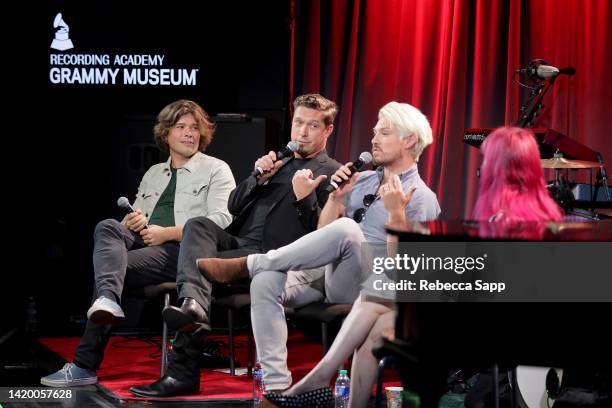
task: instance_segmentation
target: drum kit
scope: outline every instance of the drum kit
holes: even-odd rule
[[[549,169],[554,170],[555,174],[554,180],[547,185],[548,190],[553,198],[564,210],[566,214],[565,218],[569,221],[593,220],[595,221],[606,218],[610,218],[612,214],[611,208],[610,191],[606,188],[603,194],[598,194],[600,188],[607,185],[605,174],[605,168],[603,163],[599,162],[584,160],[572,160],[564,158],[558,150],[551,159],[541,159],[541,164],[544,169]],[[588,185],[572,183],[570,179],[570,172],[576,170],[589,170],[590,181],[588,186],[591,187],[584,192],[589,192],[590,200],[580,200],[580,187],[585,187]],[[595,170],[599,182],[593,183],[593,170]],[[601,195],[600,199],[596,198]]]
[[[543,168],[548,169],[555,169],[556,171],[560,171],[564,169],[596,169],[600,167],[600,163],[588,161],[573,160],[569,160],[565,159],[561,156],[562,157],[556,157],[549,159],[542,159],[541,162]]]
[[[603,159],[600,153],[595,151],[571,138],[551,129],[541,128],[532,129],[540,149],[542,169],[554,170],[554,180],[550,181],[547,187],[552,197],[565,211],[568,216],[572,214],[581,219],[598,220],[602,218],[609,218],[612,213],[612,198],[609,189],[605,187],[608,183]],[[475,147],[480,147],[485,138],[495,129],[487,128],[470,128],[465,130],[464,137],[464,142]],[[579,170],[589,170],[589,184],[577,184],[570,179],[570,175]],[[586,201],[581,195],[581,191],[590,196]],[[579,192],[575,197],[574,191]],[[595,174],[597,181],[593,180]]]
[[[552,158],[545,159],[541,159],[542,168],[555,170],[555,178],[547,187],[554,200],[567,212],[573,208],[575,201],[575,197],[572,191],[571,184],[569,180],[569,170],[591,170],[590,178],[592,181],[592,169],[600,169],[601,164],[597,162],[580,160],[573,160],[565,159],[561,153],[557,151]]]
[[[516,83],[530,91],[525,103],[520,107],[520,117],[514,126],[526,128],[531,128],[538,144],[541,156],[541,164],[544,169],[552,169],[555,173],[555,178],[548,186],[549,191],[557,203],[569,214],[588,219],[597,220],[602,216],[609,218],[607,214],[594,212],[598,209],[612,210],[612,194],[609,189],[605,166],[602,154],[572,138],[548,128],[533,128],[539,111],[543,106],[544,97],[549,89],[553,86],[558,75],[562,73],[572,75],[576,72],[572,67],[561,70],[548,65],[545,60],[535,59],[529,63],[528,68],[516,70],[516,75],[526,74],[530,84],[522,83],[515,78]],[[590,170],[590,196],[588,200],[582,199],[580,193],[575,197],[571,187],[576,187],[576,191],[580,192],[582,185],[577,185],[569,181],[570,170]],[[464,142],[478,148],[484,140],[493,129],[487,128],[465,128]],[[553,68],[555,72],[551,74],[544,74],[539,71]],[[597,181],[593,182],[593,170],[595,170]],[[600,189],[602,193],[602,199],[599,198]]]

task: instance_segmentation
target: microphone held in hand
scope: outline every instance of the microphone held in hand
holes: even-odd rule
[[[121,209],[127,211],[125,212],[129,213],[135,212],[135,210],[132,206],[127,198],[122,196],[117,200],[117,204]],[[145,224],[144,228],[148,228],[148,224],[149,223]]]
[[[298,143],[294,141],[290,141],[284,148],[277,152],[277,160],[281,160],[286,157],[290,156],[294,152],[298,151],[299,147]]]
[[[122,196],[117,201],[117,205],[122,209],[128,212],[135,212],[135,211],[127,198]]]
[[[290,141],[288,144],[276,153],[277,161],[289,156],[294,152],[298,151],[299,147],[298,143],[294,141]],[[257,167],[251,174],[256,177],[261,175],[266,172],[261,167]]]
[[[362,152],[359,157],[348,169],[353,173],[359,170],[366,164],[370,163],[372,160],[372,154],[369,152]],[[329,185],[326,189],[330,194],[340,188],[347,180],[343,180],[338,182],[331,180]]]

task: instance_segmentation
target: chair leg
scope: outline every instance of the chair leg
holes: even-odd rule
[[[229,338],[230,342],[229,346],[230,350],[230,375],[233,376],[235,375],[235,364],[234,341],[234,335],[233,328],[234,320],[233,309],[228,307],[228,316],[229,334]]]
[[[167,368],[167,354],[166,356],[167,349],[167,345],[168,327],[164,319],[162,318],[163,323],[162,328],[162,338],[161,355],[161,359],[160,378],[163,377]],[[166,293],[164,296],[164,306],[168,306],[170,302],[170,294]]]
[[[384,356],[379,362],[377,374],[377,383],[376,390],[374,408],[378,408],[382,402],[382,390],[384,382],[384,371],[387,364],[394,361],[396,359],[392,356]]]
[[[347,367],[350,369],[352,366],[352,361],[354,354],[355,351],[351,352],[353,353],[350,353],[347,359]],[[344,369],[344,363],[342,363],[339,368],[339,370],[342,369]],[[345,318],[342,318],[341,322],[341,326],[344,324]],[[335,342],[335,338],[334,336],[334,340]]]
[[[253,351],[253,346],[254,344],[251,324],[249,323],[247,339],[247,351],[248,357],[247,376],[252,379],[252,373],[254,364]]]
[[[514,366],[511,371],[507,374],[511,376],[512,397],[511,402],[511,407],[513,408],[517,408],[520,406],[519,403],[520,393],[518,388],[517,375],[517,366]]]
[[[492,368],[493,387],[492,394],[492,406],[495,408],[499,408],[499,368],[497,364],[495,364]]]
[[[323,356],[325,356],[325,355],[329,349],[328,328],[327,323],[323,322],[321,324],[322,341],[323,349]]]
[[[328,325],[326,322],[322,322],[321,325],[322,340],[323,352],[323,356],[325,356],[329,350],[330,346],[330,341],[328,333]],[[344,363],[341,363],[338,368],[338,370],[340,370],[344,368]]]

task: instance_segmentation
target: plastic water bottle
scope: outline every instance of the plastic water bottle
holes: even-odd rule
[[[348,408],[349,406],[350,384],[350,380],[347,374],[347,370],[339,370],[339,374],[336,380],[335,385],[334,393],[335,403],[335,408]]]
[[[260,364],[258,360],[253,367],[253,406],[255,407],[263,401],[263,396],[265,392],[265,388],[263,378],[263,371]]]

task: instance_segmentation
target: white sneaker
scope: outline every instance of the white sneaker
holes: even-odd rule
[[[113,324],[116,320],[125,318],[124,312],[116,302],[101,295],[92,305],[87,312],[87,316],[89,320],[96,324]]]

